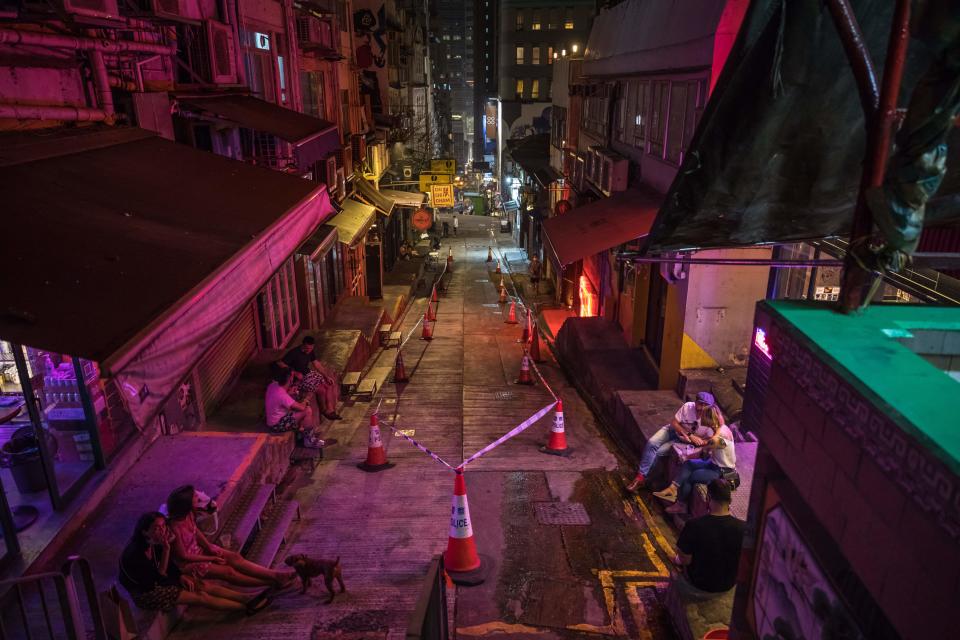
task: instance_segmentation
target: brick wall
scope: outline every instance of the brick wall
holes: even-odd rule
[[[788,487],[799,503],[794,510],[805,515],[796,519],[805,537],[804,519],[810,524],[809,546],[820,560],[829,559],[823,568],[864,628],[876,624],[875,615],[879,611],[902,638],[953,638],[958,623],[951,613],[960,599],[960,483],[956,474],[900,427],[896,421],[903,418],[830,366],[829,357],[796,333],[784,320],[767,312],[760,304],[756,324],[765,330],[772,357],[766,359],[755,347],[750,366],[769,367],[765,386],[748,384],[745,411],[746,426],[758,434],[762,453],[776,462],[758,466],[755,487],[766,485],[765,473],[781,475],[769,481]],[[845,592],[842,575],[852,572],[867,594]]]

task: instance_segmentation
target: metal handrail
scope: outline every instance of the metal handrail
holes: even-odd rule
[[[16,606],[27,640],[34,638],[29,616],[35,612],[28,609],[28,586],[35,585],[45,626],[46,636],[52,638],[57,637],[60,630],[55,628],[54,621],[55,612],[51,611],[43,588],[44,584],[52,584],[57,595],[61,622],[66,640],[84,640],[88,637],[84,625],[81,605],[73,575],[75,569],[79,569],[93,627],[93,639],[98,640],[108,640],[90,565],[85,559],[77,556],[70,556],[63,566],[61,572],[43,572],[0,581],[0,591],[7,599],[14,593],[16,597]],[[0,617],[0,639],[18,637],[9,634],[2,617]],[[13,608],[5,608],[9,613]]]

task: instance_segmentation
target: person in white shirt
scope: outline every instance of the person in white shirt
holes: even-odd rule
[[[634,491],[646,485],[646,478],[658,457],[666,456],[672,451],[674,443],[686,443],[701,448],[705,443],[705,439],[698,434],[705,427],[713,428],[715,401],[714,396],[708,392],[699,392],[694,402],[684,403],[676,413],[670,424],[663,427],[650,437],[642,453],[636,476],[632,482],[627,486],[627,490]]]
[[[265,419],[267,427],[274,433],[282,433],[287,431],[296,430],[302,434],[304,445],[310,447],[322,447],[325,443],[315,437],[316,422],[308,400],[301,402],[296,401],[290,394],[290,388],[293,378],[292,370],[288,368],[278,368],[274,375],[274,380],[268,385],[265,396]]]
[[[686,502],[695,484],[709,485],[712,481],[721,478],[727,473],[735,470],[736,464],[734,437],[729,427],[723,423],[722,416],[719,416],[714,435],[708,439],[702,447],[695,451],[693,455],[701,455],[701,458],[690,459],[685,462],[673,483],[661,492],[654,492],[655,496],[666,501],[676,503],[666,509],[667,513],[685,513],[687,508]]]
[[[456,214],[454,214],[453,219],[453,228],[454,236],[458,236],[459,222],[458,218]]]

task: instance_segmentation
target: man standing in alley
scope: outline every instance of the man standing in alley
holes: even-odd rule
[[[537,255],[534,255],[531,259],[528,266],[528,274],[535,293],[539,293],[539,284],[541,276],[542,265]]]
[[[454,236],[458,236],[459,221],[458,217],[455,212],[453,216],[453,226]]]

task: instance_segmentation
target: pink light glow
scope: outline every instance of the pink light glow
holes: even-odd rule
[[[585,276],[581,275],[579,281],[580,317],[593,317],[597,315],[597,295],[592,292],[592,288],[589,282]]]
[[[758,327],[755,332],[754,343],[759,350],[770,359],[772,359],[772,354],[766,339],[766,335],[763,329]]]

